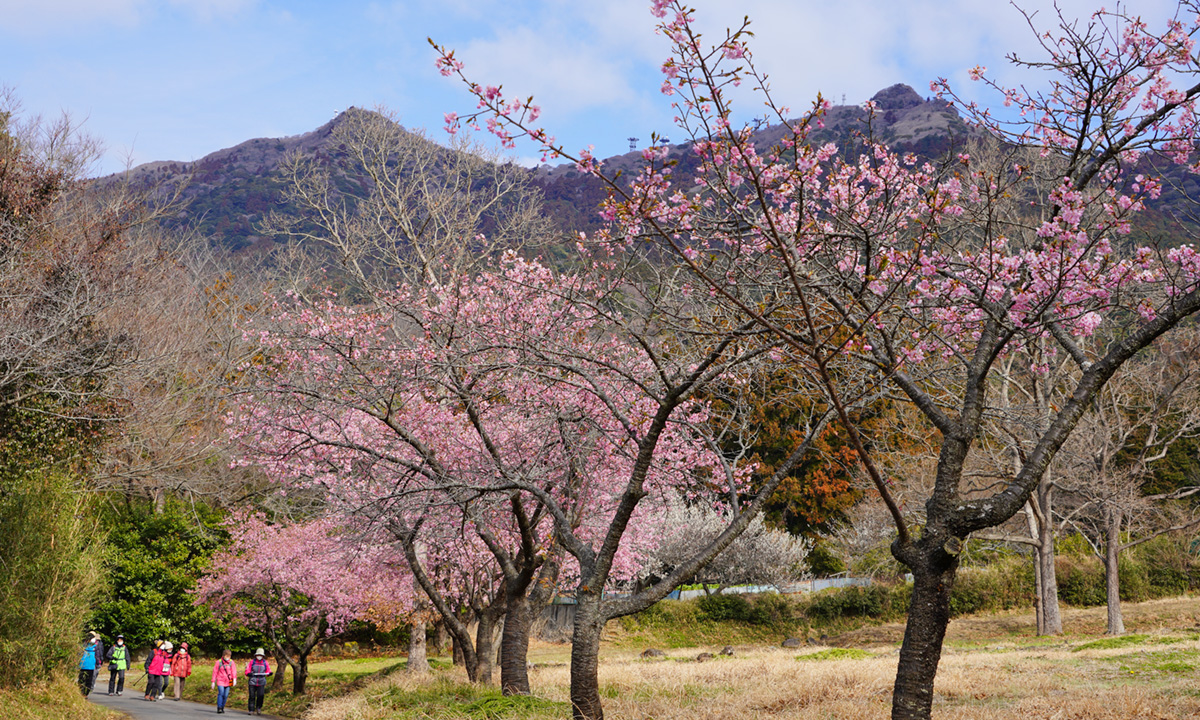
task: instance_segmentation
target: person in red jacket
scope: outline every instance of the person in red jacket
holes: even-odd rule
[[[174,678],[174,700],[178,701],[181,699],[184,686],[186,679],[192,674],[192,659],[188,651],[188,643],[182,642],[179,651],[175,653],[171,661],[169,675]]]
[[[230,649],[225,649],[220,660],[213,667],[211,688],[217,688],[217,713],[223,713],[232,687],[236,685],[237,666],[231,658],[231,653]]]
[[[265,696],[266,680],[272,673],[262,648],[255,650],[253,659],[247,663],[244,674],[249,677],[249,713],[261,715],[261,710]]]

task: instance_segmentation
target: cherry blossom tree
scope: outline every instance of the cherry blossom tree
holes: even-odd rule
[[[474,680],[489,666],[477,632],[474,651],[465,627],[419,558],[455,547],[425,533],[456,528],[468,545],[486,547],[502,577],[505,611],[501,682],[507,692],[528,692],[524,658],[530,588],[552,588],[552,568],[562,556],[562,577],[574,580],[577,611],[572,663],[594,695],[600,633],[606,620],[649,607],[729,545],[753,519],[763,503],[756,499],[660,582],[627,598],[603,598],[602,591],[613,582],[634,579],[646,549],[655,544],[655,509],[679,495],[724,494],[728,476],[720,466],[715,444],[696,435],[708,426],[706,404],[694,394],[714,379],[765,358],[769,350],[750,323],[733,324],[692,337],[671,331],[706,308],[666,283],[633,284],[627,271],[611,261],[593,276],[557,275],[539,264],[509,256],[498,271],[458,277],[445,286],[401,287],[393,296],[376,298],[371,309],[346,307],[330,299],[313,305],[298,297],[280,304],[270,326],[251,330],[264,349],[263,359],[247,370],[256,376],[254,389],[231,418],[230,427],[252,461],[292,484],[318,486],[349,512],[368,518],[400,540],[415,577],[457,639]],[[765,499],[825,425],[825,417],[814,404],[810,431],[757,496]],[[744,483],[748,472],[739,470],[731,480]]]
[[[913,594],[893,692],[893,718],[928,718],[961,546],[971,533],[1000,524],[1022,509],[1085,411],[1117,369],[1200,308],[1200,257],[1192,246],[1125,249],[1118,244],[1147,200],[1158,195],[1162,183],[1133,169],[1140,153],[1164,153],[1177,162],[1189,162],[1197,125],[1194,103],[1200,84],[1176,89],[1172,82],[1200,74],[1193,48],[1197,9],[1188,1],[1159,33],[1122,10],[1100,11],[1082,23],[1063,21],[1057,32],[1040,35],[1049,59],[1025,65],[1052,73],[1047,93],[1000,88],[1004,102],[1015,107],[1011,123],[968,103],[960,107],[987,132],[1057,158],[1055,173],[1042,175],[1020,162],[1026,148],[1009,145],[1010,163],[978,164],[965,152],[933,164],[893,153],[870,137],[870,104],[863,138],[851,147],[814,146],[808,140],[828,103],[818,97],[812,111],[796,119],[775,102],[748,46],[748,23],[708,45],[694,30],[691,10],[671,0],[655,0],[652,8],[673,48],[663,87],[702,167],[693,187],[678,187],[665,148],[646,148],[644,169],[628,186],[609,177],[588,150],[571,155],[538,126],[532,101],[506,98],[500,88],[466,82],[479,104],[472,116],[447,116],[449,129],[481,120],[506,144],[527,137],[608,183],[610,194],[601,211],[610,225],[593,239],[622,252],[645,246],[671,253],[716,302],[781,342],[780,360],[810,375],[833,410],[897,528],[891,553],[914,574]],[[998,361],[1039,343],[1071,360],[1078,372],[1012,469],[981,484],[965,472],[995,409],[994,382]],[[920,532],[912,531],[884,473],[862,440],[844,400],[859,395],[845,380],[866,378],[893,389],[918,409],[937,436],[937,462]],[[783,138],[773,147],[755,146],[750,125],[737,127],[731,101],[742,82],[754,85]],[[598,696],[575,694],[571,694],[577,717],[602,718]],[[439,67],[448,75],[465,72],[452,51],[440,49]],[[1030,362],[1029,373],[1046,373],[1044,363]],[[945,81],[934,88],[954,99]]]
[[[500,250],[537,247],[545,240],[545,226],[537,211],[538,199],[517,167],[500,166],[477,157],[479,146],[455,139],[448,153],[401,129],[387,114],[354,113],[337,130],[347,152],[346,161],[373,179],[360,198],[339,193],[326,170],[300,162],[289,165],[293,194],[314,233],[283,220],[274,229],[329,247],[337,256],[361,301],[387,310],[395,305],[390,288],[401,278],[452,295],[463,290],[459,278],[493,262]],[[596,323],[611,327],[592,331],[618,338],[637,356],[622,380],[662,413],[644,431],[623,414],[632,396],[595,395],[610,419],[606,426],[553,440],[580,467],[622,467],[621,463],[602,465],[605,433],[627,433],[649,458],[671,454],[657,448],[662,437],[670,447],[697,389],[762,350],[745,350],[739,343],[756,335],[749,324],[724,322],[721,332],[702,331],[699,340],[680,340],[694,335],[696,310],[711,316],[703,304],[678,294],[677,280],[646,264],[627,266],[609,259],[595,264],[605,296],[584,304]],[[527,641],[529,603],[548,595],[561,563],[566,576],[597,592],[615,577],[632,577],[637,533],[623,546],[629,515],[617,510],[607,528],[617,533],[594,568],[598,575],[584,582],[591,560],[581,561],[560,533],[579,534],[598,544],[604,525],[586,523],[577,508],[556,514],[548,498],[513,487],[519,508],[509,501],[509,548],[478,534],[502,571],[504,596],[472,593],[469,597],[488,600],[474,609],[481,622],[474,645],[449,605],[430,595],[463,653],[470,677],[484,680],[490,673],[484,630],[495,613],[505,612],[501,680],[505,692],[528,692],[523,649]],[[594,391],[599,368],[611,376],[615,359],[580,350],[548,350],[562,344],[561,335],[528,333],[524,345],[538,338],[544,348],[537,360],[563,388],[580,383]],[[390,510],[378,510],[405,547],[415,551],[424,522]],[[631,511],[644,501],[641,486],[653,463],[634,459],[623,502]],[[603,485],[566,464],[558,469],[561,487]],[[444,384],[463,407],[471,407],[474,389],[461,383]],[[528,541],[540,531],[533,518],[552,526],[553,543]],[[598,651],[599,628],[586,628],[596,639],[579,645],[584,655]],[[479,513],[469,523],[478,531],[499,515]],[[566,428],[591,416],[572,410],[560,424]],[[525,478],[516,465],[489,480]],[[481,356],[461,355],[453,362],[470,366]],[[650,601],[646,595],[620,611],[630,612]],[[308,293],[312,278],[299,277],[297,287]],[[821,407],[799,414],[819,422]],[[734,535],[743,526],[733,506]],[[456,504],[474,495],[455,490]],[[636,374],[656,368],[650,382]],[[448,372],[452,364],[444,356],[439,362]],[[422,564],[413,563],[419,581]],[[600,603],[598,594],[583,603]],[[461,343],[454,334],[448,348]],[[544,369],[538,382],[547,387]],[[795,462],[783,453],[786,466]],[[655,590],[660,598],[669,588]]]
[[[227,523],[231,538],[230,548],[214,557],[210,572],[196,584],[195,601],[262,633],[268,639],[276,657],[286,661],[293,671],[293,693],[305,693],[309,656],[318,643],[347,629],[352,620],[371,621],[384,628],[394,627],[412,610],[412,580],[403,561],[382,547],[363,547],[352,533],[328,519],[286,525],[269,523],[259,514],[232,516]]]

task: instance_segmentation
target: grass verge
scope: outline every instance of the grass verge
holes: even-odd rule
[[[73,720],[122,720],[126,716],[98,705],[87,702],[82,696],[72,678],[57,678],[47,683],[35,683],[20,689],[0,689],[0,714],[7,720],[62,720],[67,717]]]

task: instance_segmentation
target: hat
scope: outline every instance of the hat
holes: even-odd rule
[[[116,637],[116,639],[124,639],[124,635],[122,634],[118,634]]]
[[[187,649],[189,646],[187,642],[182,642],[180,647],[182,648],[180,649]]]
[[[173,648],[173,644],[169,641],[164,641],[163,645],[162,643],[162,648],[167,651],[169,651]]]
[[[256,657],[261,656],[265,656],[265,651],[261,648],[259,648],[254,651],[254,656]]]
[[[99,638],[99,633],[94,630],[89,632],[90,637]]]

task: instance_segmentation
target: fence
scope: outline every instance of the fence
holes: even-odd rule
[[[533,629],[533,633],[541,639],[549,641],[563,641],[569,639],[572,632],[576,606],[573,598],[560,596],[542,610]],[[867,577],[841,577],[837,578],[817,578],[779,586],[766,585],[752,586],[736,586],[723,589],[723,594],[743,594],[774,593],[795,594],[820,591],[825,589],[855,586],[866,586],[872,584],[872,579]],[[664,599],[669,600],[686,600],[706,595],[703,589],[673,591]],[[620,596],[624,593],[612,593],[611,596]]]

